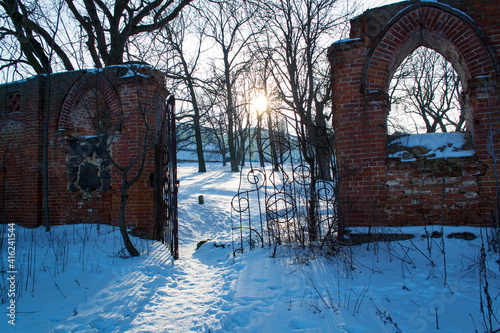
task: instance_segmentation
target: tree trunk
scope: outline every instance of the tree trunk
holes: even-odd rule
[[[190,73],[188,66],[184,58],[184,55],[179,47],[176,48],[181,58],[182,63],[186,77],[187,84],[190,94],[194,113],[193,118],[196,145],[198,161],[198,172],[206,172],[206,168],[204,156],[202,137],[201,133],[200,118],[200,111],[196,94],[194,86],[194,80]]]
[[[194,123],[195,137],[197,153],[198,161],[198,172],[206,172],[206,166],[204,156],[204,155],[201,132],[199,121],[199,113],[197,116],[196,113],[195,111]]]
[[[332,150],[330,144],[330,140],[326,126],[325,118],[322,112],[317,107],[316,121],[316,125],[314,129],[315,133],[315,141],[316,159],[316,163],[318,170],[318,178],[323,180],[332,181],[330,166],[330,162],[332,157]]]
[[[318,228],[316,214],[316,185],[315,166],[313,160],[310,164],[311,170],[310,196],[309,204],[308,219],[308,223],[309,241],[311,245],[318,240]]]
[[[230,108],[230,110],[228,110],[228,142],[230,159],[231,171],[234,172],[238,172],[239,170],[237,158],[236,154],[236,150],[234,140],[234,133],[233,112]]]
[[[141,255],[138,251],[134,246],[131,241],[126,227],[125,220],[126,207],[128,198],[127,191],[128,187],[127,186],[126,175],[123,175],[123,182],[121,199],[120,203],[119,224],[120,230],[124,243],[125,247],[132,257],[135,257]]]
[[[259,158],[260,166],[264,171],[265,162],[264,164],[264,159],[262,143],[261,122],[262,124],[262,114],[258,114],[257,117],[257,147]],[[251,161],[251,157],[250,155],[250,159]]]
[[[232,88],[230,76],[230,66],[229,62],[228,57],[229,50],[223,49],[224,56],[225,76],[225,83],[227,95],[227,106],[228,128],[228,140],[229,150],[231,169],[232,172],[238,172],[239,170],[238,164],[237,155],[235,144],[234,131],[234,108],[233,103]]]
[[[268,116],[268,124],[269,146],[271,151],[270,152],[274,171],[279,171],[279,164],[277,151],[276,147],[275,132],[272,124],[272,120],[271,113],[269,107],[267,105],[266,112]]]

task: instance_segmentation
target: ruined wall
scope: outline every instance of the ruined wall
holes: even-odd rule
[[[340,209],[346,225],[396,225],[430,223],[474,224],[491,222],[491,213],[495,208],[496,188],[491,148],[500,151],[500,61],[500,0],[461,1],[444,0],[440,1],[408,1],[369,10],[351,21],[350,39],[335,42],[329,49],[332,77],[333,126],[335,131],[335,145],[340,177]],[[404,162],[387,157],[387,117],[390,107],[387,91],[394,72],[405,58],[419,46],[426,46],[440,53],[452,63],[462,82],[464,100],[471,113],[469,127],[477,156],[448,161],[443,159],[430,161]]]
[[[154,156],[155,123],[162,112],[166,96],[164,77],[149,67],[139,66],[116,66],[97,71],[76,71],[37,77],[0,86],[0,155],[2,159],[0,170],[0,198],[3,222],[12,222],[33,228],[45,222],[43,180],[44,134],[48,128],[48,199],[51,224],[84,223],[99,223],[118,224],[122,180],[117,167],[129,168],[128,181],[132,180],[139,169],[141,157],[145,153],[146,162],[141,176],[128,192],[127,222],[130,227],[139,227],[150,231],[154,222],[154,189],[151,184],[150,174],[155,171]],[[148,136],[148,149],[144,151],[143,145],[146,132]],[[149,125],[146,129],[143,113]]]
[[[469,158],[460,158],[442,159],[425,160],[412,162],[402,162],[396,159],[387,160],[387,174],[385,183],[387,197],[380,200],[381,209],[389,224],[400,225],[417,225],[422,223],[433,224],[475,224],[481,221],[481,215],[483,200],[478,176],[484,174],[486,166],[475,159]]]

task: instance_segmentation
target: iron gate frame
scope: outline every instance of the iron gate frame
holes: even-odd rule
[[[155,149],[155,222],[157,230],[161,231],[158,237],[169,249],[174,259],[179,259],[178,236],[178,192],[179,182],[177,178],[177,158],[176,151],[177,147],[176,132],[175,107],[175,98],[171,94],[167,99],[164,114],[162,118],[161,134]]]

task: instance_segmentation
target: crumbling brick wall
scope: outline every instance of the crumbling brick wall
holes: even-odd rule
[[[407,1],[369,10],[351,21],[350,38],[334,43],[329,50],[332,78],[333,125],[335,132],[335,148],[339,168],[340,190],[340,211],[345,224],[362,225],[397,225],[431,223],[470,224],[491,224],[491,213],[495,211],[496,188],[492,146],[498,154],[500,147],[500,0],[483,0],[473,1],[443,0],[441,1]],[[390,110],[388,88],[394,73],[403,60],[420,45],[436,50],[452,63],[462,82],[464,107],[471,113],[467,125],[472,135],[476,156],[450,160],[403,162],[387,157],[387,116]]]
[[[100,70],[68,72],[46,76],[36,76],[23,81],[0,85],[0,155],[2,159],[0,167],[0,199],[3,223],[15,222],[28,227],[35,227],[45,223],[44,196],[44,132],[48,128],[48,195],[50,223],[55,225],[73,223],[118,223],[122,180],[116,166],[131,167],[128,176],[129,182],[139,170],[141,155],[146,154],[146,162],[140,178],[130,189],[126,217],[129,226],[151,231],[154,221],[154,191],[150,176],[155,169],[153,148],[158,117],[162,113],[167,94],[163,75],[147,66],[116,66]],[[145,133],[149,133],[147,149],[143,150]]]

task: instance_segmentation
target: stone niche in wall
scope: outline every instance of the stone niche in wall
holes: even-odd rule
[[[110,171],[111,161],[107,152],[110,146],[110,139],[105,135],[101,137],[96,136],[77,138],[73,138],[69,140],[68,177],[68,190],[72,192],[83,191],[81,192],[90,193],[96,191],[104,191],[111,190],[111,176]]]

